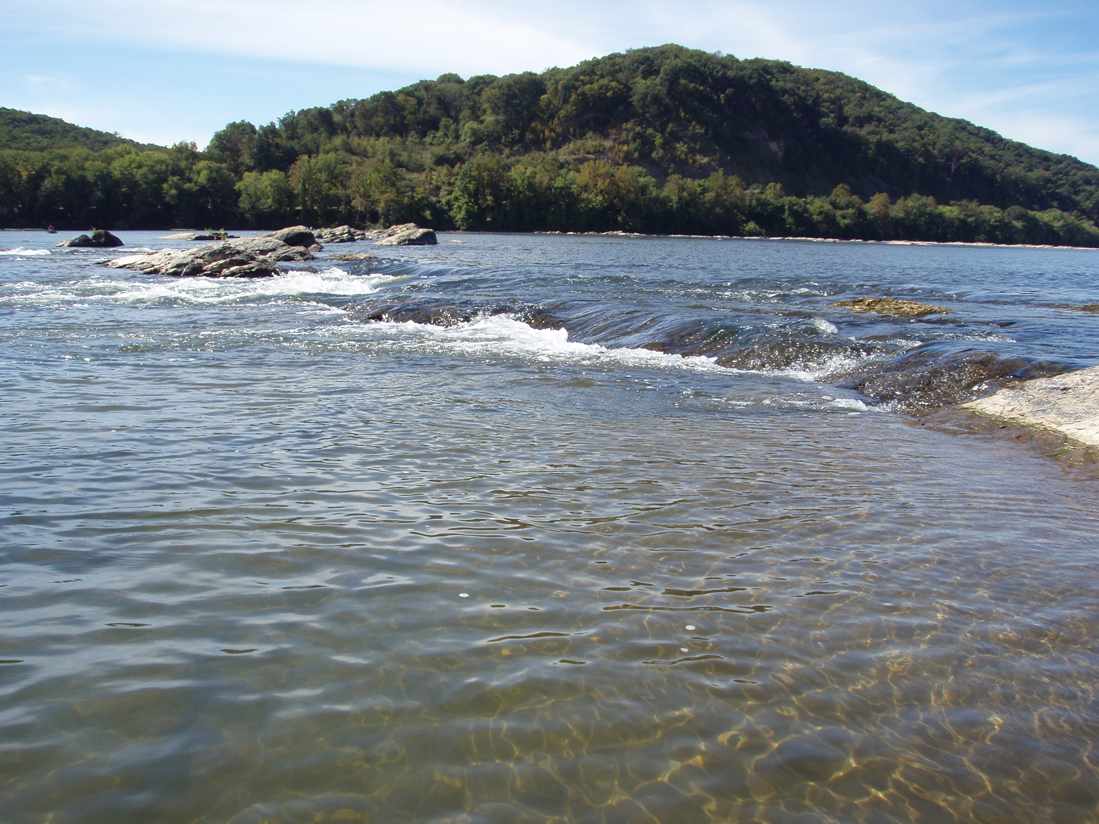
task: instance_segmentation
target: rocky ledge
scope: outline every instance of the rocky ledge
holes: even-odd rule
[[[963,408],[982,414],[1031,427],[1054,431],[1086,445],[1099,447],[1099,367],[1093,367],[1052,377],[1030,380],[1011,388],[1004,388],[990,396],[964,404]]]
[[[315,229],[314,233],[317,241],[323,244],[330,244],[354,242],[368,239],[368,234],[365,230],[357,229],[348,225],[343,225],[339,226]]]
[[[844,300],[835,302],[835,306],[862,313],[874,313],[892,317],[909,318],[918,318],[933,314],[946,314],[950,311],[945,308],[910,300],[882,297],[876,297]]]
[[[112,248],[123,246],[123,241],[109,231],[103,230],[94,230],[91,235],[84,234],[72,239],[58,243],[58,247],[83,248]]]
[[[437,238],[434,230],[420,227],[413,223],[390,226],[386,229],[369,231],[365,233],[367,239],[373,240],[380,246],[428,245],[437,245]]]
[[[121,257],[105,262],[108,267],[176,277],[247,278],[272,276],[278,271],[278,263],[313,259],[312,249],[317,249],[313,233],[303,227],[290,227],[267,236],[230,240],[183,251],[169,250]]]

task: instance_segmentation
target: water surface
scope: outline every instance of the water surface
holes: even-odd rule
[[[883,369],[914,351],[946,358],[979,350],[1000,361],[1074,368],[1099,363],[1099,319],[1064,307],[1093,302],[1099,258],[1092,252],[442,234],[439,247],[377,249],[361,243],[324,252],[377,251],[379,262],[325,260],[267,281],[165,280],[96,266],[107,253],[52,249],[46,234],[2,232],[0,251],[0,383],[5,418],[0,473],[0,799],[10,821],[544,821],[1078,821],[1096,818],[1099,801],[1099,611],[1097,483],[1006,439],[935,431],[896,407],[837,384],[854,369]],[[851,315],[834,300],[884,293],[944,305],[952,314],[915,322]],[[129,247],[170,247],[157,233],[122,233]]]

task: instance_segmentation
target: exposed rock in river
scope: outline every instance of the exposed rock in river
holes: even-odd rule
[[[420,227],[413,223],[398,225],[382,230],[375,230],[366,233],[368,238],[376,241],[377,245],[391,246],[412,245],[437,245],[437,238],[434,230]]]
[[[317,241],[323,244],[343,243],[367,240],[367,234],[366,230],[356,229],[348,225],[342,225],[340,226],[316,229],[314,232]]]
[[[198,232],[190,234],[186,239],[193,241],[219,241],[239,238],[239,236],[233,235],[223,231],[215,232]]]
[[[288,227],[272,232],[268,237],[276,239],[291,246],[302,247],[307,249],[316,245],[318,241],[312,230],[307,227],[299,225],[299,226]]]
[[[834,305],[838,307],[845,308],[855,312],[870,312],[895,317],[917,318],[933,314],[946,314],[950,311],[943,307],[926,304],[911,300],[883,297],[878,298],[861,298],[838,301]]]
[[[56,244],[60,247],[81,248],[111,248],[123,246],[123,241],[109,231],[103,230],[94,230],[91,235],[83,234],[73,239]]]
[[[965,404],[964,408],[986,415],[1029,426],[1055,431],[1087,445],[1099,447],[1099,367],[1093,367],[1049,378],[1031,380],[1014,387],[1002,389],[993,395]]]
[[[105,262],[108,267],[179,277],[266,277],[276,273],[280,262],[310,260],[313,256],[307,248],[289,244],[273,236],[232,240],[183,251],[170,250],[122,257]]]
[[[870,363],[849,373],[847,377],[837,382],[842,387],[854,389],[878,402],[892,403],[910,413],[918,414],[968,401],[1003,384],[1063,373],[1066,367],[1060,364],[1016,358],[1003,358],[993,352],[977,350],[946,353],[931,345],[914,351],[889,363]]]

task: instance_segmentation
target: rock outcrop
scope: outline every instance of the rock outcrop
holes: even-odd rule
[[[420,227],[413,223],[394,225],[384,230],[375,230],[365,233],[368,239],[374,240],[378,245],[387,246],[420,245],[437,245],[437,238],[434,230]]]
[[[1099,367],[1093,367],[1052,377],[1031,380],[1010,388],[1004,388],[992,395],[964,404],[963,408],[982,414],[1019,424],[1053,431],[1090,446],[1099,447]]]
[[[287,227],[270,233],[268,237],[276,239],[287,245],[309,249],[311,247],[317,245],[318,241],[313,231],[307,227],[299,225],[300,226]]]
[[[113,248],[125,245],[123,241],[109,231],[103,230],[94,230],[91,235],[83,234],[70,240],[59,243],[58,247],[83,248]]]
[[[835,306],[848,309],[855,312],[870,312],[892,317],[909,318],[918,318],[933,314],[946,314],[950,311],[943,307],[926,304],[911,300],[883,297],[878,298],[861,298],[838,301],[834,303]]]
[[[348,225],[341,225],[341,226],[322,228],[313,230],[317,241],[323,244],[345,243],[366,240],[367,234],[366,230],[356,229]]]
[[[216,278],[239,277],[250,278],[271,276],[277,272],[279,262],[310,260],[314,257],[309,250],[299,245],[292,245],[272,236],[231,240],[184,251],[170,250],[122,257],[105,262],[108,267],[176,277],[209,277]]]

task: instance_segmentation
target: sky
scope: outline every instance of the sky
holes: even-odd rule
[[[775,0],[580,2],[423,0],[412,4],[346,0],[83,0],[0,0],[0,106],[47,114],[141,141],[166,145],[185,140],[204,146],[214,132],[232,120],[270,123],[289,111],[364,96],[449,72],[470,76],[562,67],[615,51],[671,43],[748,58],[763,57],[845,72],[934,112],[966,119],[1016,140],[1099,164],[1099,3],[1095,0],[907,2]]]

